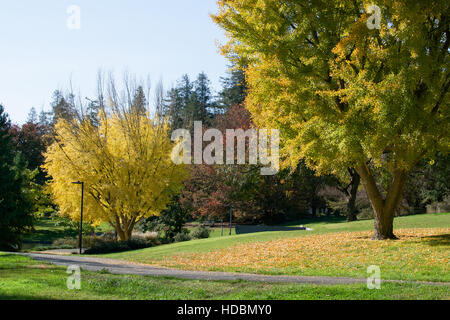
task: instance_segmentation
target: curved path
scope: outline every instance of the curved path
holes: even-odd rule
[[[340,277],[306,276],[289,276],[267,275],[240,273],[218,272],[196,271],[180,270],[134,263],[118,260],[70,255],[72,256],[32,253],[23,253],[19,255],[27,256],[39,261],[63,266],[76,265],[80,266],[83,270],[96,271],[106,270],[114,274],[128,274],[148,276],[173,277],[177,278],[199,280],[239,280],[259,282],[284,283],[298,283],[324,285],[334,285],[345,284],[366,283],[367,279]],[[450,285],[450,283],[427,282],[392,280],[383,280],[382,282],[409,283],[432,285]]]

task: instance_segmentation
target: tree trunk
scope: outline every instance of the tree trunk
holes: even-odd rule
[[[126,229],[128,228],[124,226],[115,226],[115,229],[119,239],[119,241],[127,241],[131,239],[132,235],[133,228]]]
[[[133,229],[125,231],[121,229],[123,228],[117,227],[116,226],[116,231],[119,238],[119,241],[127,241],[131,239],[132,235],[132,230]]]
[[[127,241],[131,239],[133,230],[136,224],[136,218],[134,217],[129,220],[121,214],[120,218],[117,214],[115,220],[115,224],[112,224],[114,227],[118,236],[120,241]]]
[[[133,228],[127,229],[129,230],[123,230],[127,228],[124,228],[119,227],[117,228],[116,229],[117,235],[119,236],[119,240],[122,241],[126,241],[130,240],[133,233]]]
[[[347,206],[347,221],[351,222],[352,221],[356,221],[357,219],[357,212],[355,204],[358,188],[360,184],[360,175],[353,169],[349,169],[349,171],[351,175],[351,188],[348,199]]]
[[[378,240],[397,239],[393,231],[394,216],[400,202],[407,176],[407,171],[399,169],[395,170],[393,180],[389,188],[385,200],[378,189],[374,178],[366,163],[359,165],[356,169],[360,176],[374,212],[374,226],[375,230],[373,239]]]
[[[313,203],[311,206],[312,216],[315,217],[317,216],[317,209],[315,205]]]
[[[126,236],[125,233],[119,226],[115,226],[116,232],[118,237],[120,241],[125,241],[126,239],[125,240]]]
[[[133,228],[130,228],[126,233],[127,240],[131,240],[132,236]]]

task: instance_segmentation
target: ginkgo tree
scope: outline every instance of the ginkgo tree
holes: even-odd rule
[[[169,138],[169,127],[166,121],[152,119],[131,107],[121,109],[115,108],[115,112],[100,111],[98,125],[86,117],[69,122],[60,118],[55,127],[55,141],[46,151],[44,168],[51,178],[48,187],[62,215],[68,216],[75,220],[80,220],[80,190],[72,182],[83,181],[85,185],[84,218],[95,224],[107,221],[116,231],[121,240],[129,240],[135,226],[140,220],[159,213],[166,208],[174,195],[181,190],[182,182],[186,177],[186,168],[182,165],[175,165],[170,158],[173,145]]]
[[[374,211],[375,221],[374,239],[394,239],[393,221],[410,170],[423,158],[432,160],[438,150],[449,153],[449,94],[450,78],[449,43],[450,2],[421,0],[380,0],[372,1],[350,0],[219,0],[219,11],[213,18],[226,32],[230,41],[222,47],[223,52],[240,65],[245,66],[249,90],[246,104],[258,126],[279,128],[283,145],[284,164],[294,166],[302,159],[320,174],[332,173],[346,179],[347,168],[355,168],[360,176]],[[383,188],[375,178],[382,173],[386,183]]]

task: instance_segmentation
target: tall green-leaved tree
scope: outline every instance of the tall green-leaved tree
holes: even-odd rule
[[[26,168],[26,164],[22,155],[14,150],[12,140],[10,133],[11,125],[8,117],[2,105],[0,105],[0,204],[0,250],[14,251],[20,249],[21,245],[21,236],[26,232],[32,229],[34,219],[32,214],[33,204],[31,185],[31,181],[33,177],[32,173]]]
[[[219,12],[212,17],[226,32],[230,40],[222,49],[235,62],[248,66],[246,70],[249,92],[246,104],[258,126],[280,128],[286,165],[295,165],[304,158],[308,165],[320,173],[334,173],[345,179],[347,168],[355,168],[360,176],[375,213],[375,239],[395,239],[393,228],[394,214],[400,202],[408,173],[421,159],[432,158],[438,150],[449,153],[449,98],[450,76],[449,43],[450,1],[406,0],[365,1],[357,0],[310,0],[306,1],[284,0],[219,0]],[[375,173],[380,169],[388,173],[390,180],[385,190],[376,184]],[[374,10],[367,9],[372,4],[378,5]]]

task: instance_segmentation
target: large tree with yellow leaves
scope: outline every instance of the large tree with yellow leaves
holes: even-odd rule
[[[449,152],[449,94],[450,78],[449,43],[450,1],[408,0],[363,1],[355,0],[219,0],[219,13],[212,18],[225,29],[230,40],[223,48],[224,53],[246,68],[249,92],[246,104],[258,126],[280,128],[286,165],[295,166],[301,158],[320,173],[334,173],[345,179],[346,168],[355,168],[361,177],[375,214],[375,239],[394,239],[393,221],[409,171],[423,158],[433,158],[437,150]],[[385,189],[377,184],[375,176],[381,171],[389,178]],[[373,4],[378,5],[381,15],[366,9]]]
[[[140,220],[159,213],[166,208],[174,193],[179,192],[186,177],[186,167],[172,163],[170,156],[173,145],[168,137],[168,124],[161,121],[155,121],[131,108],[125,112],[115,112],[109,116],[104,112],[100,113],[98,125],[94,125],[90,119],[76,120],[72,123],[62,119],[55,126],[55,141],[49,148],[45,155],[45,169],[51,177],[49,188],[62,215],[67,215],[75,220],[79,220],[80,190],[70,183],[76,181],[83,181],[85,185],[85,218],[94,223],[106,222],[113,226],[121,240],[129,240],[134,227]]]

